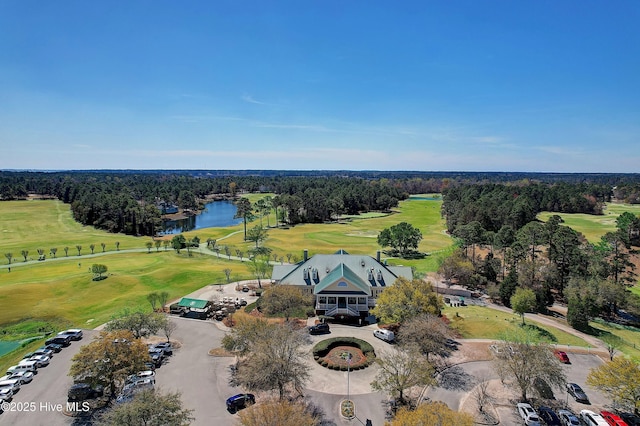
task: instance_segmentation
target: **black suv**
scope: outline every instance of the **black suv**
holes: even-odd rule
[[[315,325],[308,328],[309,334],[321,334],[330,333],[330,329],[329,324],[325,323],[320,323]]]
[[[235,412],[239,409],[255,403],[255,396],[252,394],[238,394],[231,397],[226,400],[226,405],[229,412]]]
[[[103,396],[104,390],[102,386],[98,384],[95,388],[86,383],[76,383],[69,388],[68,395],[68,401],[81,401],[87,399],[95,398]]]
[[[45,343],[46,345],[53,344],[57,344],[63,346],[61,347],[66,347],[70,346],[71,342],[71,337],[67,335],[68,336],[58,336],[48,339]]]

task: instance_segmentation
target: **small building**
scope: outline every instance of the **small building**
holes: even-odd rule
[[[199,299],[189,298],[183,297],[177,305],[185,309],[184,315],[187,316],[204,319],[212,315],[212,302],[207,300]]]
[[[403,266],[387,266],[380,261],[380,251],[375,258],[365,255],[351,255],[343,250],[327,255],[320,254],[309,257],[306,249],[302,261],[292,265],[275,265],[273,270],[272,279],[276,284],[295,286],[314,297],[315,314],[336,317],[355,317],[366,318],[369,314],[369,310],[374,307],[377,298],[384,289],[393,284],[398,277],[403,277],[410,280],[414,277],[411,268]]]

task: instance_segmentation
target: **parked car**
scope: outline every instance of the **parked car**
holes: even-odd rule
[[[248,393],[244,394],[238,394],[228,398],[226,401],[227,410],[231,412],[235,412],[238,410],[247,406],[255,403],[255,395]]]
[[[126,382],[127,384],[132,383],[133,383],[146,379],[153,379],[155,383],[155,371],[149,370],[144,370],[146,371],[141,371],[136,374],[131,375],[127,377]]]
[[[35,361],[37,367],[40,368],[48,366],[50,362],[50,357],[49,357],[45,355],[34,355],[28,360]]]
[[[553,391],[549,384],[543,379],[539,377],[535,377],[533,384],[533,387],[540,397],[546,399],[555,399]]]
[[[527,426],[540,426],[540,419],[536,412],[530,404],[526,403],[517,403],[517,409],[519,414],[524,421]]]
[[[10,388],[13,392],[14,394],[18,392],[21,387],[21,381],[18,379],[7,379],[0,381],[0,388]]]
[[[560,418],[556,414],[551,408],[544,406],[540,406],[538,409],[538,414],[541,419],[545,425],[550,426],[561,426]]]
[[[33,374],[37,374],[37,366],[35,362],[35,361],[22,360],[18,365],[16,365],[9,367],[6,373],[7,375],[11,375],[19,371],[29,371],[33,373]]]
[[[0,388],[0,402],[6,402],[11,400],[13,396],[13,391],[8,387],[6,388]]]
[[[21,381],[21,384],[30,383],[33,379],[34,375],[33,372],[27,371],[16,371],[7,378],[12,379],[17,379]]]
[[[151,345],[152,348],[156,348],[161,349],[163,350],[165,355],[169,356],[173,354],[172,350],[172,346],[170,342],[162,342]]]
[[[51,343],[52,344],[48,344],[40,348],[41,349],[46,349],[50,350],[55,353],[59,353],[61,351],[62,347],[62,345]]]
[[[558,415],[563,426],[579,426],[582,424],[581,423],[577,416],[571,412],[565,409],[562,409],[558,410]]]
[[[570,361],[568,356],[566,352],[559,350],[554,350],[554,354],[559,361],[566,364],[570,364]]]
[[[58,335],[45,341],[46,346],[47,345],[52,344],[57,344],[62,346],[63,347],[68,347],[71,343],[71,337],[68,335]]]
[[[140,378],[139,380],[132,382],[126,384],[123,389],[120,395],[116,399],[116,403],[124,403],[128,402],[132,400],[136,393],[146,390],[155,390],[155,378]]]
[[[47,356],[50,358],[54,357],[53,356],[53,351],[49,349],[41,348],[39,348],[32,353],[32,357],[34,355],[42,355]]]
[[[308,328],[309,334],[315,335],[316,334],[323,334],[330,333],[330,327],[328,323],[319,323]]]
[[[69,336],[71,340],[76,341],[80,341],[83,337],[83,331],[80,329],[69,329],[58,333],[58,336]]]
[[[581,402],[586,404],[590,404],[588,397],[581,387],[575,383],[567,383],[566,387],[567,391],[577,402]]]
[[[161,366],[164,359],[164,350],[159,348],[150,348],[148,352],[150,357],[152,361],[155,365],[157,367]]]
[[[95,398],[103,396],[104,392],[103,386],[97,385],[94,387],[87,383],[76,383],[71,386],[68,392],[68,401],[83,401],[83,400]]]
[[[588,426],[609,426],[609,424],[601,415],[590,410],[581,410],[580,415],[583,422]]]
[[[601,411],[600,413],[605,420],[606,420],[609,425],[614,426],[628,426],[628,423],[626,422],[619,416],[618,415],[608,411]]]
[[[146,370],[155,371],[156,367],[154,362],[150,361],[144,363],[144,366]]]
[[[373,331],[373,335],[378,338],[389,343],[391,343],[395,341],[395,336],[394,332],[389,330],[383,329],[377,329]]]
[[[630,426],[640,426],[640,417],[634,414],[628,413],[619,413],[620,417]]]

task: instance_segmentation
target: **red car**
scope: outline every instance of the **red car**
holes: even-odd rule
[[[562,363],[569,364],[570,362],[568,355],[567,356],[566,352],[559,350],[554,350],[554,354]]]
[[[613,413],[606,411],[602,411],[601,414],[603,418],[607,421],[609,425],[614,426],[628,426],[628,424],[619,416]]]

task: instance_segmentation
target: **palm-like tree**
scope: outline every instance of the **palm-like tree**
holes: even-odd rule
[[[50,249],[50,252],[54,258],[56,257],[57,249],[58,248],[54,247]]]
[[[80,245],[76,245],[76,248],[78,252],[78,256],[82,255],[81,254],[82,246]]]
[[[101,244],[103,254],[105,251],[106,245],[103,241]]]
[[[10,265],[13,258],[13,254],[11,253],[5,253],[5,257],[7,258],[9,265]]]
[[[90,248],[92,254],[94,254],[95,246],[95,244],[90,244],[89,248]]]
[[[27,259],[29,252],[28,250],[21,250],[21,253],[24,258],[24,262],[28,261],[27,260]]]
[[[236,202],[237,211],[234,218],[242,218],[244,226],[244,240],[246,240],[247,234],[247,221],[253,220],[253,211],[251,203],[247,198],[243,197]]]

